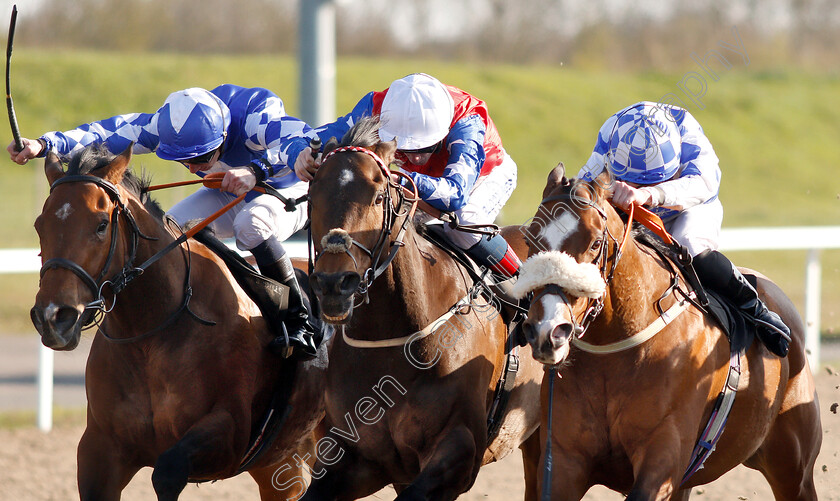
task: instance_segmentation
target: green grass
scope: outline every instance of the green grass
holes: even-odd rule
[[[337,65],[337,113],[345,114],[365,92],[386,88],[392,80],[415,71],[428,72],[485,100],[507,149],[519,166],[519,183],[501,218],[505,224],[524,222],[534,214],[548,171],[561,160],[570,175],[576,174],[591,152],[598,128],[610,114],[638,100],[660,100],[669,93],[680,97],[700,122],[715,147],[723,173],[721,197],[726,213],[724,226],[836,225],[840,219],[840,186],[833,177],[840,161],[836,144],[840,121],[840,75],[835,73],[811,74],[787,70],[752,72],[738,68],[720,71],[718,81],[708,80],[701,107],[686,98],[677,85],[685,78],[682,72],[619,73],[551,66],[494,65],[427,60],[344,58]],[[290,56],[209,56],[99,52],[51,52],[16,50],[12,70],[13,93],[22,134],[29,137],[122,113],[156,110],[171,91],[191,86],[213,87],[223,82],[271,88],[284,100],[288,112],[294,116],[299,110],[297,65]],[[37,247],[37,237],[31,226],[48,192],[39,161],[20,167],[3,156],[0,165],[5,175],[1,188],[0,228],[5,239],[0,247]],[[793,298],[801,297],[805,253],[756,252],[732,254],[737,263],[757,268],[778,279]],[[35,277],[11,276],[2,279],[2,323],[17,328],[28,323],[26,312],[34,297]],[[840,260],[837,250],[824,252],[823,326],[831,330],[840,329],[833,307],[840,303],[837,277]],[[151,173],[156,183],[191,178],[185,168],[145,155],[135,159],[134,165]],[[186,188],[155,194],[165,209],[191,191]],[[10,141],[8,126],[4,119],[0,134]]]

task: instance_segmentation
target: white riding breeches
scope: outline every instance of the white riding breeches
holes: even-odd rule
[[[283,203],[273,195],[261,194],[249,202],[240,202],[209,225],[218,238],[235,238],[237,247],[241,250],[250,250],[271,237],[284,241],[305,226],[307,219],[307,202],[300,203],[294,212],[287,212]],[[168,212],[182,227],[189,221],[206,218],[235,198],[235,196],[217,189],[202,187],[194,193],[176,204]],[[307,193],[308,183],[301,182],[289,187],[278,190],[284,197],[295,199]]]
[[[681,212],[664,222],[666,229],[677,242],[686,247],[692,257],[707,249],[716,250],[719,245],[720,233],[723,217],[723,207],[718,198],[711,202],[694,206]]]
[[[503,162],[497,166],[487,175],[479,178],[476,182],[465,206],[455,211],[459,222],[466,225],[477,224],[492,224],[516,187],[517,179],[517,166],[509,155],[505,154]],[[455,230],[444,224],[444,233],[454,244],[463,249],[468,249],[477,243],[482,235]],[[434,220],[430,215],[419,212],[415,219],[427,223]]]

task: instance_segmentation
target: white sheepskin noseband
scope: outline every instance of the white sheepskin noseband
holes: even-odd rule
[[[531,291],[543,286],[554,284],[559,286],[569,294],[579,297],[599,298],[605,293],[606,285],[598,268],[592,263],[579,263],[570,255],[564,252],[556,251],[545,251],[530,257],[520,267],[518,281],[513,285],[512,293],[514,297],[521,298]]]

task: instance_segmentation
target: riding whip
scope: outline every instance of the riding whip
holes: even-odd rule
[[[23,151],[23,145],[17,121],[11,94],[10,79],[10,66],[16,22],[17,12],[17,8],[14,4],[12,11],[8,35],[7,44],[6,71],[6,101],[11,130],[15,144],[16,151]]]

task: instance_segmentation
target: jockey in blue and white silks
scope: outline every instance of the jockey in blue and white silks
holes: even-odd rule
[[[316,132],[324,142],[333,137],[340,139],[359,120],[366,117],[380,117],[379,137],[383,141],[397,140],[397,160],[417,185],[420,198],[436,209],[454,213],[462,224],[492,224],[516,186],[517,166],[504,149],[496,127],[490,116],[485,102],[456,87],[445,85],[430,75],[416,73],[394,81],[388,89],[366,94],[350,112],[336,121],[317,128]],[[466,250],[476,261],[507,277],[517,274],[519,259],[500,234],[490,238],[444,226],[444,233],[455,245]],[[310,180],[317,166],[307,151],[297,157],[295,169],[299,177]]]
[[[290,164],[309,144],[314,132],[305,122],[286,114],[282,100],[269,90],[225,84],[211,90],[192,88],[173,92],[155,113],[137,113],[125,114],[82,125],[70,131],[46,133],[37,140],[23,139],[24,148],[18,152],[13,143],[7,148],[13,161],[23,164],[31,158],[53,151],[65,160],[92,143],[104,144],[112,153],[120,153],[131,145],[134,154],[155,152],[160,159],[178,161],[199,177],[214,172],[224,172],[220,190],[202,187],[167,211],[180,225],[209,216],[241,194],[249,192],[259,181],[265,181],[287,198],[295,199],[307,193],[308,183],[297,178]],[[290,287],[289,309],[285,321],[292,343],[314,353],[311,344],[312,331],[290,260],[281,243],[306,225],[307,209],[305,202],[291,212],[274,196],[252,192],[241,202],[210,224],[219,238],[234,237],[239,248],[253,254],[262,273]],[[285,343],[272,343],[272,351],[285,352]]]
[[[723,216],[723,208],[718,198],[721,176],[718,160],[713,148],[696,119],[685,109],[648,102],[640,102],[618,112],[606,120],[599,131],[594,149],[589,159],[579,172],[578,177],[588,181],[594,180],[605,170],[609,170],[615,182],[614,204],[624,207],[628,206],[624,199],[632,192],[633,200],[647,206],[661,217],[671,235],[694,255],[706,249],[717,249]]]
[[[776,313],[769,310],[753,287],[733,264],[717,250],[723,215],[722,205],[718,197],[721,175],[717,156],[697,120],[685,109],[651,102],[640,102],[624,109],[607,119],[599,131],[594,151],[579,173],[581,180],[593,181],[606,169],[612,175],[608,182],[613,204],[626,209],[632,202],[647,206],[662,217],[665,227],[677,242],[687,248],[702,283],[726,297],[742,311],[755,320],[756,333],[771,352],[785,357],[789,348],[790,330]]]

